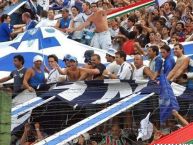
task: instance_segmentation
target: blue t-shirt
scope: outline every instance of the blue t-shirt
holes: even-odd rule
[[[161,57],[159,56],[158,55],[155,59],[155,68],[154,72],[161,72],[163,61]]]
[[[8,23],[4,23],[0,24],[0,42],[3,42],[11,40],[10,39],[10,35],[12,31],[10,28]]]
[[[173,69],[175,65],[175,61],[173,57],[170,55],[165,59],[164,64],[163,68],[164,67],[163,69],[163,73],[167,76],[168,76],[169,72]]]
[[[37,86],[45,83],[45,76],[43,71],[39,72],[38,72],[33,68],[32,67],[33,71],[34,69],[35,75],[33,76],[29,79],[29,83],[32,87],[36,88]]]
[[[60,21],[60,26],[58,27],[63,28],[68,28],[70,24],[71,19],[70,18],[64,19],[63,17]]]

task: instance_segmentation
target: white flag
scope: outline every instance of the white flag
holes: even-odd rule
[[[142,141],[144,141],[150,139],[152,135],[153,131],[153,124],[149,121],[150,113],[148,113],[148,114],[142,121],[141,119],[140,125],[140,129],[138,131],[138,135],[137,139],[138,141],[141,137]]]

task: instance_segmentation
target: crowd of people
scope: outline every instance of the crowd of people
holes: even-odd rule
[[[192,58],[186,55],[182,42],[193,41],[193,4],[192,0],[169,0],[161,6],[155,5],[142,8],[115,18],[107,19],[107,15],[118,8],[139,2],[141,0],[100,0],[92,2],[88,1],[77,0],[73,3],[72,1],[50,1],[50,8],[47,12],[38,4],[36,0],[32,0],[10,16],[6,14],[1,15],[0,34],[0,42],[10,41],[18,34],[34,28],[43,27],[53,27],[67,34],[69,39],[94,47],[106,50],[106,60],[108,64],[106,67],[101,61],[101,56],[97,54],[92,50],[85,51],[85,64],[80,67],[77,58],[71,54],[65,55],[63,61],[66,68],[61,68],[58,64],[58,57],[53,54],[48,56],[48,62],[49,66],[45,66],[43,62],[43,57],[39,55],[35,56],[33,60],[33,66],[30,68],[24,68],[25,61],[22,55],[17,55],[12,59],[16,69],[12,71],[10,75],[0,79],[0,84],[14,78],[13,89],[13,96],[15,96],[26,88],[30,93],[39,90],[42,84],[52,84],[65,81],[96,80],[110,79],[133,80],[152,80],[159,83],[159,78],[161,74],[165,75],[169,81],[175,82],[181,85],[185,86],[189,89],[193,89],[193,69]],[[94,141],[91,144],[126,144],[124,139],[119,136],[114,141],[112,136],[117,133],[120,134],[120,126],[113,126],[112,129],[116,130],[111,137],[106,136],[106,140]],[[4,0],[0,0],[0,13],[9,3],[13,4],[18,3],[18,0],[12,0],[8,2]],[[84,140],[86,137],[82,135],[75,144],[85,144]],[[38,123],[35,127],[40,140],[44,138],[39,131]],[[126,61],[127,55],[133,56],[134,63]],[[24,133],[22,138],[24,138],[29,127],[26,124]],[[55,20],[57,14],[62,14],[61,18]],[[182,124],[186,125],[189,123],[182,119]],[[144,63],[148,58],[149,65]],[[23,141],[21,138],[21,144],[25,144]],[[44,77],[47,72],[48,78]],[[179,113],[174,112],[174,116]],[[16,15],[18,19],[15,19]]]

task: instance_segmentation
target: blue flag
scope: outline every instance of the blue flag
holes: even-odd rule
[[[174,110],[178,111],[179,109],[179,105],[177,100],[175,96],[171,86],[165,75],[162,74],[160,77],[160,99],[159,103],[160,107],[160,122],[163,123],[171,116],[172,112],[172,110]]]

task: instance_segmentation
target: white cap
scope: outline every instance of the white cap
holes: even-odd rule
[[[39,55],[37,55],[33,58],[33,62],[40,61],[44,62],[43,61],[43,57]]]
[[[109,48],[106,53],[111,56],[115,57],[115,53],[117,52],[115,49],[111,48]]]

